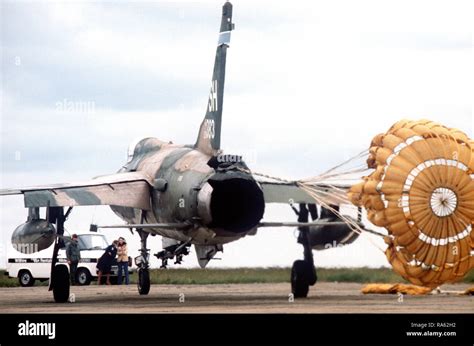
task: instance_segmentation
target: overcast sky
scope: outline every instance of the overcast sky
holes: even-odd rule
[[[227,153],[244,153],[253,170],[280,176],[298,178],[315,175],[367,148],[373,135],[387,130],[396,120],[428,118],[473,135],[474,74],[472,1],[237,1],[233,2],[235,27],[228,52],[223,121],[222,146]],[[113,173],[125,162],[128,144],[138,137],[151,136],[180,143],[194,143],[206,106],[223,1],[114,1],[92,2],[7,1],[1,0],[1,188],[83,180],[99,175]],[[302,254],[301,246],[297,245],[293,229],[264,229],[255,236],[227,245],[221,261],[213,261],[209,266],[288,266]],[[318,266],[387,266],[384,254],[364,236],[351,246],[315,253]],[[13,229],[27,218],[22,197],[1,198],[1,233],[0,268],[5,264],[5,252],[14,253],[9,244]],[[103,224],[121,221],[106,207],[87,207],[74,210],[67,226],[73,232],[85,231],[92,221]],[[294,221],[294,215],[288,206],[269,206],[264,219]],[[112,231],[108,235],[110,241],[119,234],[125,235],[134,249],[138,247],[138,236]],[[153,254],[162,248],[159,236],[149,241]],[[197,266],[194,254],[185,259],[185,266]]]

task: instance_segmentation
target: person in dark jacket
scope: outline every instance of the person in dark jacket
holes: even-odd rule
[[[69,264],[70,272],[70,277],[71,285],[75,285],[76,273],[79,260],[80,261],[81,257],[80,250],[78,244],[78,238],[77,234],[73,234],[72,237],[71,241],[67,244],[66,251],[67,263]]]
[[[113,243],[106,248],[104,254],[99,258],[97,266],[98,271],[98,285],[102,284],[101,283],[102,276],[105,274],[107,278],[105,283],[110,286],[110,273],[112,264],[113,264],[117,254],[117,249],[118,241],[114,239]]]

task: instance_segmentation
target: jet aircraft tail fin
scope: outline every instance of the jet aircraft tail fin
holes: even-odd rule
[[[207,104],[206,113],[203,121],[200,126],[198,137],[194,147],[207,154],[216,155],[220,148],[223,99],[227,48],[229,47],[231,32],[234,28],[232,21],[232,3],[226,2],[223,7],[220,29],[211,84],[210,92]]]

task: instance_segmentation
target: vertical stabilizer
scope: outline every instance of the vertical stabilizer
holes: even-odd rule
[[[220,150],[223,99],[225,76],[226,56],[230,41],[231,32],[234,28],[232,21],[232,3],[226,2],[223,7],[220,29],[211,84],[209,96],[207,103],[205,117],[200,127],[198,137],[195,146],[197,149],[207,154],[214,155]]]

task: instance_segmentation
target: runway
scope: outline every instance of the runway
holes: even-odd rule
[[[422,296],[404,296],[402,302],[397,295],[364,295],[359,292],[364,284],[352,283],[328,283],[322,282],[311,288],[308,299],[289,300],[290,283],[266,284],[171,285],[152,285],[149,295],[140,296],[135,285],[125,286],[98,286],[94,285],[82,287],[77,286],[71,287],[71,293],[74,293],[76,302],[72,303],[58,304],[54,303],[52,295],[45,286],[6,288],[0,288],[0,313],[470,313],[474,312],[474,296],[463,296],[452,293]],[[453,291],[462,291],[470,286],[465,284],[444,285],[442,290]]]

